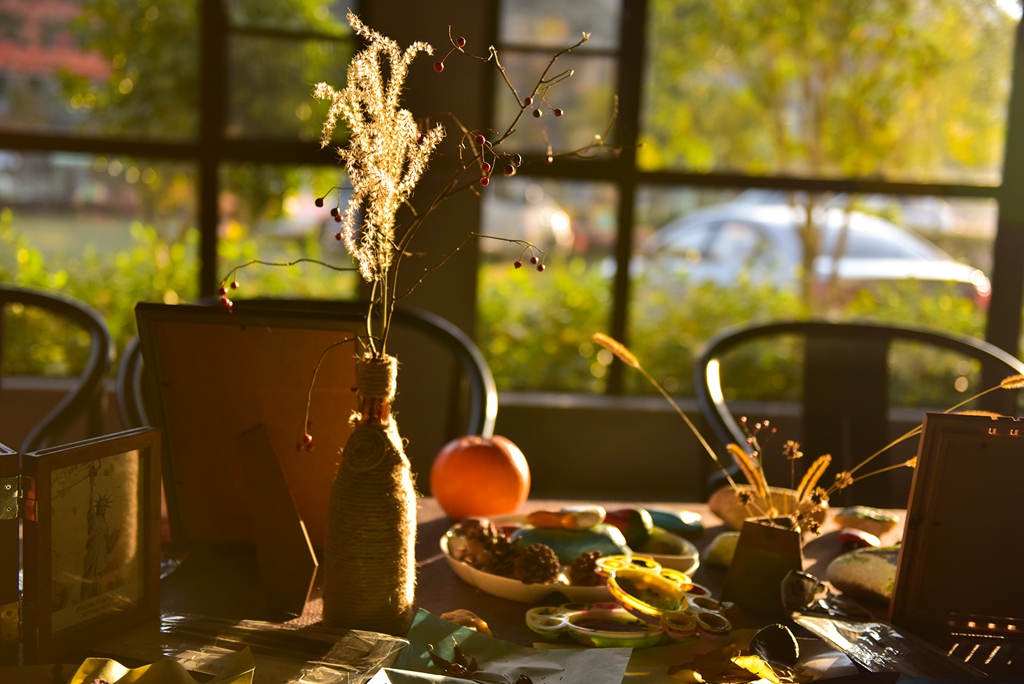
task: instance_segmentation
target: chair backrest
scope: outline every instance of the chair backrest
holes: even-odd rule
[[[121,356],[116,377],[116,394],[119,413],[125,429],[152,426],[146,404],[143,385],[143,365],[141,347],[137,334],[126,345]]]
[[[465,429],[449,420],[447,428],[457,430],[451,436],[470,435],[492,436],[498,408],[498,399],[494,378],[481,352],[471,338],[459,328],[442,317],[420,309],[411,307],[396,309],[393,323],[395,327],[397,355],[400,360],[411,356],[402,354],[402,347],[408,347],[401,338],[404,330],[421,334],[440,345],[459,362],[468,383],[468,425]],[[235,300],[234,309],[240,312],[251,312],[263,309],[296,312],[307,312],[313,315],[323,315],[348,320],[365,320],[367,307],[365,303],[345,301],[281,299]]]
[[[100,314],[84,303],[56,292],[47,292],[0,284],[0,358],[2,358],[5,328],[4,321],[6,305],[19,304],[44,310],[66,320],[83,329],[89,336],[90,350],[88,359],[77,383],[46,416],[33,427],[21,444],[20,451],[24,453],[49,446],[81,416],[97,398],[102,390],[114,357],[114,345],[106,324]]]
[[[349,428],[349,417],[355,408],[355,345],[342,346],[327,356],[321,354],[343,340],[354,340],[365,328],[365,306],[357,303],[315,301],[238,300],[230,314],[218,306],[173,306],[140,303],[136,309],[145,368],[142,392],[134,391],[136,401],[149,390],[152,410],[142,409],[164,433],[166,478],[168,507],[174,537],[186,544],[196,541],[246,541],[251,531],[235,487],[247,457],[237,445],[237,437],[263,425],[314,544],[322,539],[327,496]],[[388,350],[400,359],[395,414],[415,476],[425,483],[435,454],[448,439],[468,433],[492,435],[498,400],[492,375],[472,341],[448,322],[421,311],[397,310]],[[307,397],[316,453],[296,455],[294,448],[301,433]],[[122,378],[131,380],[134,361],[124,361]],[[324,362],[311,389],[309,380],[319,358]],[[469,394],[469,405],[457,398]],[[118,385],[131,389],[128,380]]]
[[[497,392],[493,376],[481,352],[469,336],[450,322],[434,314],[414,308],[396,309],[394,321],[398,327],[417,331],[437,342],[454,355],[463,369],[468,386],[468,423],[464,434],[492,436],[498,408]],[[119,413],[126,428],[148,426],[152,424],[148,414],[143,385],[144,375],[141,348],[137,335],[126,346],[119,363],[116,384]],[[308,311],[348,319],[362,320],[366,313],[364,304],[317,300],[255,299],[236,301],[235,306],[241,311],[273,310]]]
[[[797,439],[809,459],[825,453],[833,454],[833,472],[852,467],[903,432],[890,424],[890,348],[893,342],[911,342],[953,352],[982,363],[984,378],[1001,378],[1024,371],[1024,363],[999,348],[978,339],[913,328],[865,323],[835,323],[823,321],[781,321],[732,327],[710,340],[695,367],[695,394],[701,412],[722,444],[735,443],[747,448],[746,435],[724,397],[720,360],[747,344],[792,336],[803,343],[803,385],[800,400],[800,435],[780,434],[776,439]],[[857,485],[846,494],[848,500],[875,506],[905,506],[910,473],[908,468],[906,473],[884,477]],[[1001,413],[1015,413],[1015,392],[999,392],[984,397],[981,408]],[[713,473],[708,482],[709,490],[724,483],[724,477]],[[879,456],[879,467],[896,461],[895,454],[891,460]],[[942,411],[949,405],[929,408]]]

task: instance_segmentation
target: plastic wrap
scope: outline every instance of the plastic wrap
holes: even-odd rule
[[[216,676],[232,654],[248,646],[251,650],[256,664],[254,684],[363,684],[382,668],[390,666],[408,642],[403,639],[373,632],[331,630],[320,626],[302,627],[248,620],[229,620],[189,615],[163,615],[159,623],[129,632],[96,647],[97,654],[144,663],[152,662],[162,657],[170,657],[192,671]]]

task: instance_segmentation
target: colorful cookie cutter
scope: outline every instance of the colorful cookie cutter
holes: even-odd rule
[[[558,606],[543,606],[530,609],[526,614],[526,622],[530,629],[545,639],[553,640],[563,633],[568,635],[576,641],[589,646],[643,648],[656,645],[667,640],[666,631],[656,624],[638,618],[618,604],[609,602],[593,604],[579,603],[569,603]]]
[[[659,625],[672,638],[679,639],[698,634],[707,638],[716,638],[729,633],[732,627],[730,622],[723,614],[726,606],[712,597],[708,589],[692,582],[689,576],[670,568],[664,568],[651,558],[642,556],[610,556],[598,559],[598,570],[607,577],[609,590],[618,602],[634,616]]]

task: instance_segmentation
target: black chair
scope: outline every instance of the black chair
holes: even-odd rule
[[[727,355],[753,343],[791,337],[802,343],[802,390],[799,400],[799,434],[787,434],[782,429],[775,440],[795,439],[801,443],[807,461],[827,452],[833,456],[832,472],[852,467],[906,431],[906,427],[894,426],[890,409],[890,348],[893,342],[906,341],[950,351],[982,363],[984,389],[1011,374],[1024,373],[1024,363],[1001,349],[978,339],[918,329],[863,323],[834,323],[822,321],[782,321],[744,325],[729,329],[710,340],[695,367],[695,392],[700,411],[722,444],[735,443],[747,448],[746,435],[724,397],[721,373],[722,361]],[[903,468],[851,488],[836,501],[879,506],[905,507],[911,470]],[[1016,391],[1002,391],[985,396],[978,408],[1006,414],[1015,413]],[[878,467],[903,461],[915,452],[916,437],[889,458],[879,456]],[[926,409],[919,409],[904,417],[902,424],[919,423]],[[725,483],[723,474],[714,472],[708,479],[709,491]],[[952,403],[928,410],[945,411]]]
[[[424,336],[437,343],[458,361],[468,385],[468,425],[458,419],[458,407],[454,404],[450,407],[447,434],[451,437],[467,434],[492,437],[498,408],[497,391],[493,376],[482,354],[472,339],[456,326],[442,317],[416,308],[409,307],[395,310],[392,335],[398,359],[412,358],[411,354],[402,352],[402,346],[408,346],[408,340],[402,339],[412,332]],[[234,310],[240,312],[269,310],[313,313],[336,318],[340,320],[365,320],[367,305],[363,302],[258,298],[247,300],[235,300]],[[401,380],[398,387],[405,387]],[[403,432],[407,429],[403,423]]]
[[[77,383],[51,411],[33,427],[23,441],[20,448],[22,453],[43,448],[52,444],[81,416],[93,405],[101,393],[114,357],[114,345],[106,324],[100,314],[83,303],[61,294],[17,287],[0,283],[0,359],[2,355],[5,333],[5,310],[8,305],[17,304],[44,310],[85,330],[89,334],[90,346],[89,357]]]
[[[116,392],[119,414],[126,429],[148,426],[152,426],[147,408],[143,385],[143,363],[139,339],[136,334],[128,343],[122,353],[118,366],[116,381]]]
[[[468,422],[459,422],[459,408],[453,405],[445,434],[452,437],[462,434],[472,434],[490,437],[493,433],[498,404],[496,388],[492,373],[477,346],[463,331],[441,317],[419,309],[408,308],[396,310],[394,319],[399,345],[403,331],[415,331],[438,343],[458,360],[468,386],[468,412]],[[134,337],[126,347],[119,365],[117,380],[118,407],[125,427],[138,427],[151,424],[144,391],[142,357],[138,337]],[[234,308],[240,312],[257,312],[261,310],[299,312],[331,317],[341,320],[362,320],[366,314],[366,305],[361,303],[317,300],[253,299],[235,301]]]

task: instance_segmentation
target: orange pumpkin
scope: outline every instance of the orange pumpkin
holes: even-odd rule
[[[527,499],[531,482],[528,464],[520,449],[508,439],[500,436],[488,438],[477,436],[465,436],[452,441],[445,445],[434,460],[430,477],[431,494],[450,517],[457,520],[478,516],[482,517],[512,513]]]

